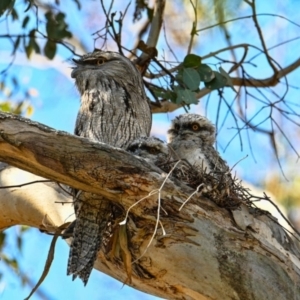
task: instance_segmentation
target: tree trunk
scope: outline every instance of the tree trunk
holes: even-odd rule
[[[102,195],[108,199],[122,205],[125,211],[143,197],[149,196],[131,208],[127,224],[129,235],[129,248],[134,259],[142,257],[132,264],[132,282],[129,283],[123,262],[99,252],[95,268],[144,292],[170,299],[300,299],[300,257],[297,242],[292,240],[272,219],[264,215],[257,217],[249,213],[248,207],[244,206],[233,212],[219,207],[211,201],[196,194],[189,200],[180,212],[178,207],[195,191],[179,181],[167,179],[163,185],[166,176],[158,168],[122,150],[57,131],[45,126],[20,117],[0,113],[0,160],[15,167],[0,166],[0,180],[2,186],[17,184],[40,179],[37,175],[89,192]],[[18,188],[0,189],[0,230],[16,224],[24,224],[40,228],[47,218],[52,226],[59,226],[66,222],[73,209],[71,205],[61,204],[73,200],[54,183],[39,183]],[[149,248],[146,247],[153,236],[157,222],[158,229]],[[159,223],[156,218],[160,207]],[[32,175],[14,167],[36,174]]]

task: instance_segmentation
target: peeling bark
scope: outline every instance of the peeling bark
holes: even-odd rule
[[[142,258],[133,264],[132,282],[130,285],[145,292],[169,299],[300,299],[300,270],[299,251],[295,242],[270,218],[250,214],[247,207],[233,213],[217,206],[208,199],[195,195],[179,213],[178,208],[194,190],[175,180],[167,180],[161,191],[162,209],[160,216],[166,235],[160,226],[151,245]],[[102,195],[108,199],[122,205],[126,210],[140,199],[160,188],[165,177],[159,169],[122,150],[57,131],[45,126],[20,117],[0,113],[0,160],[15,167],[0,166],[0,177],[1,185],[10,185],[35,180],[40,176],[69,185],[75,188]],[[60,190],[55,183],[39,183],[20,188],[0,189],[0,228],[3,229],[16,224],[24,224],[36,227],[40,226],[45,215],[51,220],[54,226],[59,226],[67,220],[73,209],[71,205],[63,205],[54,201],[70,201],[70,197]],[[129,248],[134,258],[141,256],[146,248],[153,233],[156,222],[158,194],[154,194],[131,209],[127,225],[129,236]],[[121,259],[112,259],[100,250],[95,268],[123,282],[128,278]],[[13,167],[20,168],[36,175],[29,174]]]

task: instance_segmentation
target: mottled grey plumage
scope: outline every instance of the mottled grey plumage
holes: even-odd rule
[[[117,147],[124,148],[132,141],[139,136],[148,136],[151,128],[151,114],[149,104],[145,94],[142,78],[139,72],[130,60],[115,52],[109,52],[97,51],[85,55],[79,60],[75,60],[76,66],[72,72],[71,77],[76,79],[76,84],[81,95],[81,104],[76,123],[75,134],[89,138],[96,141],[100,141]]]
[[[141,76],[139,72],[130,60],[114,52],[105,52],[98,50],[83,56],[80,60],[74,60],[76,65],[73,70],[71,76],[75,78],[76,84],[81,96],[81,105],[76,121],[75,134],[92,140],[106,143],[116,147],[125,148],[135,139],[142,136],[148,136],[151,128],[151,113],[148,101],[146,97]],[[68,264],[67,274],[73,274],[73,279],[79,276],[86,285],[98,252],[105,237],[109,231],[117,208],[107,200],[101,196],[83,192],[74,191],[74,206],[76,217]]]
[[[142,137],[135,140],[128,146],[127,151],[128,151],[137,156],[144,158],[147,162],[152,163],[157,166],[160,167],[167,162],[169,158],[169,154],[168,147],[164,142],[159,139],[155,137]]]
[[[220,156],[218,152],[214,149],[213,145],[215,141],[215,126],[206,118],[196,114],[184,114],[177,117],[173,120],[170,128],[168,131],[168,139],[169,145],[174,151],[175,155],[178,155],[177,159],[184,159],[201,172],[209,173],[213,175],[222,174],[225,172],[229,172],[229,168],[224,160]]]

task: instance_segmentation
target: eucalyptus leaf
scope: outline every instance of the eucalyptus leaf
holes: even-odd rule
[[[29,42],[29,43],[26,47],[25,45],[25,50],[27,58],[30,58],[31,54],[32,53],[34,48],[33,49],[33,45]]]
[[[35,52],[39,54],[40,52],[40,48],[35,39],[36,38],[31,38],[31,42],[33,49],[34,47]]]
[[[22,24],[22,28],[25,28],[27,25],[30,19],[31,18],[27,15],[23,20]]]
[[[227,82],[227,78],[223,76],[223,75],[218,72],[213,71],[215,76],[215,77],[212,81],[208,82],[205,82],[205,85],[208,89],[213,90],[222,88],[226,86]]]
[[[12,10],[15,3],[15,1],[13,0],[0,0],[0,16],[2,16],[6,10]]]
[[[2,249],[3,248],[6,236],[6,233],[2,232],[0,232],[0,249]]]
[[[56,47],[57,47],[55,42],[48,40],[44,48],[44,54],[45,54],[47,58],[52,59],[54,58],[56,51]]]
[[[205,82],[209,82],[213,80],[215,77],[215,75],[212,69],[206,64],[201,64],[197,69],[197,71],[200,76],[201,81]]]
[[[48,11],[45,15],[47,21],[46,25],[46,29],[48,37],[52,39],[57,39],[59,40],[65,38],[71,38],[72,36],[71,32],[69,31],[68,30],[68,25],[65,21],[65,14],[60,12],[56,15],[54,14],[50,11]]]
[[[19,18],[18,14],[15,8],[12,8],[11,12],[10,13],[13,21],[20,19]],[[0,1],[1,3],[1,0]]]
[[[228,73],[221,67],[220,66],[219,70],[222,75],[227,79],[227,85],[230,86],[236,93],[236,91],[233,85],[232,80]]]
[[[193,91],[198,89],[200,84],[200,76],[196,70],[191,68],[184,68],[183,71],[183,81],[186,87],[191,90]]]
[[[152,92],[154,93],[156,97],[159,97],[165,99],[171,100],[173,103],[176,99],[176,97],[177,97],[175,92],[171,90],[167,89],[166,90],[162,88],[158,88],[154,87],[156,88],[152,88]]]
[[[190,90],[186,89],[181,89],[179,88],[176,90],[177,96],[175,103],[180,104],[197,104],[198,102],[197,98],[196,97],[195,93]]]
[[[177,73],[175,77],[177,81],[182,82],[183,82],[183,70],[185,69],[181,68],[180,68]]]
[[[196,68],[200,66],[201,62],[201,57],[197,55],[193,54],[189,54],[184,58],[183,65],[186,68]]]

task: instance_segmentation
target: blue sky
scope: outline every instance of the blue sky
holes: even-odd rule
[[[32,93],[31,102],[34,108],[32,119],[57,129],[72,133],[79,105],[79,96],[70,75],[71,70],[70,55],[66,49],[59,47],[59,52],[53,61],[49,61],[38,55],[33,55],[29,62],[22,52],[18,53],[14,64],[8,72],[17,76],[21,84],[30,88]],[[66,276],[66,270],[69,246],[63,241],[59,240],[56,249],[56,257],[49,274],[41,288],[47,295],[49,299],[117,299],[154,299],[156,298],[130,288],[98,271],[94,270],[86,288],[79,279],[72,282],[71,277]],[[252,158],[246,132],[243,132],[243,152],[239,141],[236,137],[224,153],[222,150],[235,134],[234,123],[230,115],[225,121],[218,134],[218,148],[222,156],[231,166],[247,155],[249,157],[240,162],[235,169],[239,177],[258,185],[262,184],[264,177],[273,172],[281,173],[270,148],[269,140],[260,134],[248,133],[255,155],[255,160]],[[17,256],[20,263],[20,269],[27,274],[36,282],[41,274],[50,243],[51,238],[35,229],[30,230],[24,234],[24,247],[21,254],[16,250],[15,241],[18,229],[14,227],[6,231],[9,236],[9,240],[4,251],[9,255]],[[68,0],[63,3],[68,9],[67,19],[70,23],[71,31],[76,33],[88,50],[92,52],[94,43],[91,34],[95,31],[95,27],[100,28],[103,19],[98,21],[93,13],[94,8],[100,11],[99,2],[90,1],[90,7],[85,9],[78,14],[72,1]],[[281,18],[261,17],[259,20],[266,38],[266,44],[270,47],[286,40],[296,37],[299,31],[298,27]],[[23,298],[29,294],[29,288],[22,286],[19,279],[0,262],[0,271],[5,275],[0,282],[0,299],[18,299]],[[197,44],[193,51],[201,56],[226,46],[220,30],[216,28],[208,32],[201,33]],[[295,8],[297,1],[289,1],[289,6],[278,1],[258,1],[258,13],[274,13],[286,16],[297,23]],[[229,26],[232,31],[233,44],[257,42],[257,33],[249,30],[253,27],[251,20],[245,19]],[[300,42],[296,41],[270,51],[280,62],[284,66],[298,58]],[[214,123],[217,113],[217,92],[213,92],[211,97],[202,100],[200,105],[192,107],[191,111],[207,115]],[[163,139],[168,126],[173,117],[184,111],[179,110],[173,113],[153,115],[153,134]],[[255,60],[256,66],[248,65],[248,71],[256,77],[263,78],[269,76],[270,72],[269,68],[265,63],[262,55]],[[7,40],[1,39],[0,48],[1,52],[0,65],[3,69],[10,57],[10,45]],[[283,163],[287,160],[286,155],[288,153],[288,159],[294,162],[294,169],[299,168],[296,156],[286,151],[286,142],[280,137],[279,148]],[[286,99],[292,102],[299,103],[299,90],[291,87]],[[258,104],[249,103],[242,103],[247,106],[247,110],[250,115],[255,113],[259,108]],[[299,70],[288,77],[291,85],[298,86]],[[184,57],[186,51],[174,42],[174,49],[179,58]],[[285,125],[291,138],[299,137],[297,129]],[[128,25],[124,37],[130,43],[130,32],[134,26]],[[233,101],[235,94],[226,88],[226,96]],[[226,108],[223,104],[220,111],[221,120],[226,116]],[[241,8],[241,14],[246,15],[251,14],[244,4]],[[2,21],[0,25],[0,33],[5,32],[6,24]],[[159,50],[166,49],[165,43],[161,40],[158,46]],[[279,94],[284,91],[284,86],[280,86],[274,90]],[[225,63],[221,65],[226,71],[231,66]],[[270,100],[275,99],[274,94],[267,92]],[[187,24],[185,29],[190,32],[190,19]],[[257,120],[265,118],[267,112],[260,115]],[[284,165],[287,171],[291,169],[291,165]],[[18,30],[16,25],[10,24],[12,29]],[[0,101],[6,99],[0,93]],[[33,300],[42,299],[34,295]],[[242,55],[241,51],[237,51],[238,57]],[[22,0],[17,3],[20,8]],[[254,55],[256,51],[248,50]],[[212,66],[215,61],[210,59]],[[85,19],[82,25],[81,18]]]

